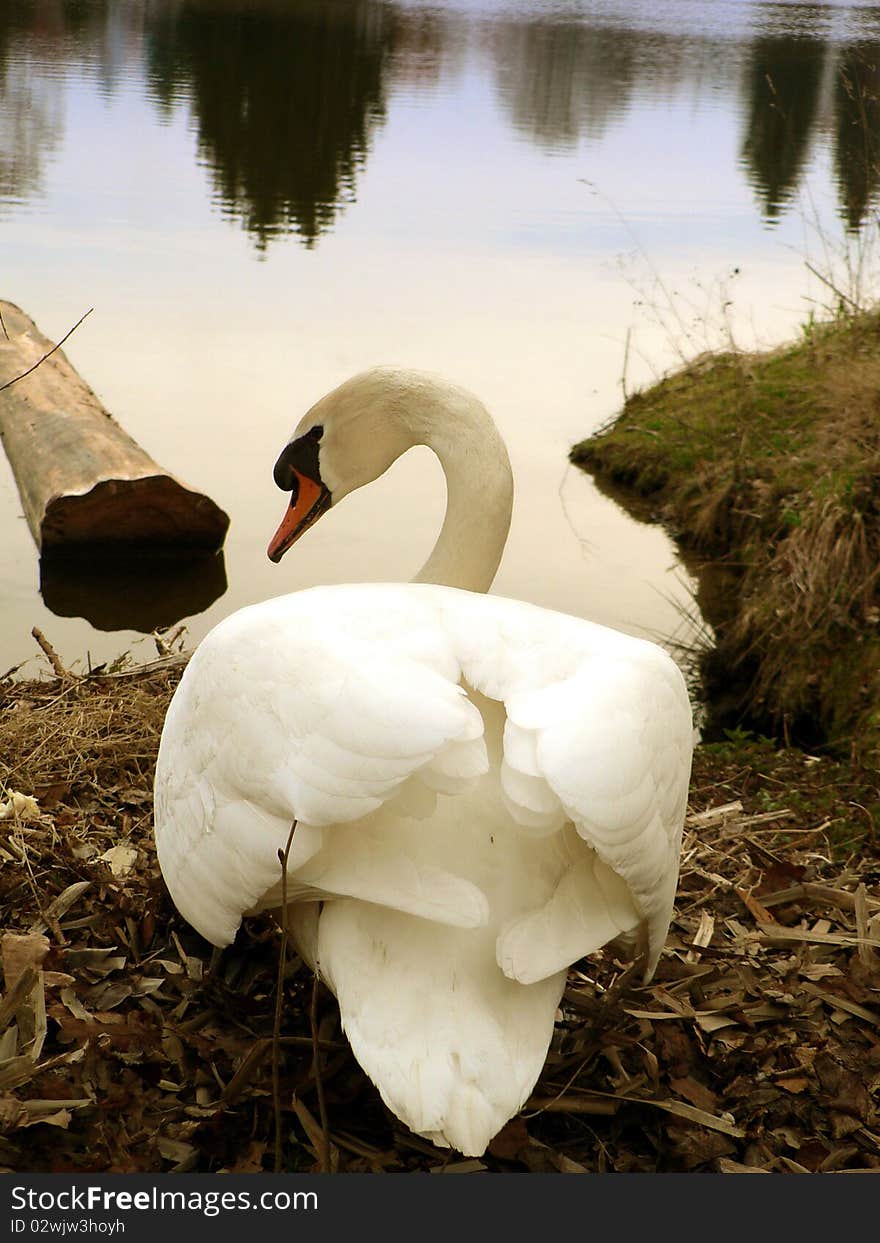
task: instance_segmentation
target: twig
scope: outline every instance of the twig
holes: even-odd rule
[[[618,1099],[601,1099],[591,1096],[565,1097],[564,1090],[551,1098],[532,1097],[525,1103],[530,1112],[522,1116],[529,1118],[534,1117],[543,1112],[582,1113],[603,1116],[612,1116],[618,1112],[620,1103]]]
[[[34,626],[31,633],[49,661],[57,677],[62,680],[67,680],[72,676],[63,664],[58,654],[38,627]]]
[[[276,990],[276,1000],[273,1027],[272,1068],[273,1102],[275,1121],[275,1152],[274,1173],[280,1173],[282,1165],[282,1123],[280,1093],[280,1034],[286,952],[288,936],[287,923],[287,864],[297,821],[293,820],[284,850],[278,850],[278,857],[282,868],[281,881],[282,903],[282,929]]]
[[[620,382],[624,403],[628,402],[629,396],[627,388],[627,375],[629,359],[632,328],[630,324],[627,329]]]
[[[834,284],[832,280],[824,275],[812,264],[808,261],[805,261],[805,265],[810,272],[828,288],[839,300],[841,304],[848,303],[854,312],[860,311],[859,303],[841,290]]]
[[[0,1002],[0,1032],[5,1032],[14,1017],[17,1010],[25,998],[31,991],[39,979],[39,971],[31,965],[24,968],[13,984],[7,987],[6,995]]]
[[[180,652],[132,667],[107,670],[101,666],[93,671],[93,677],[101,679],[118,679],[147,678],[157,671],[170,670],[187,663],[190,658],[191,652]]]
[[[3,317],[2,310],[0,310],[0,327],[6,340],[9,340],[9,334]]]
[[[158,654],[162,658],[172,655],[171,649],[156,629],[152,635]]]
[[[276,1041],[269,1036],[256,1041],[224,1089],[222,1098],[225,1104],[233,1105],[245,1088],[253,1079],[266,1057],[275,1045],[314,1050],[314,1042],[311,1037],[301,1036],[284,1036]],[[349,1052],[349,1046],[341,1041],[318,1040],[319,1048],[331,1052]],[[185,1022],[176,1030],[183,1031],[189,1030]]]
[[[536,1097],[531,1097],[523,1108],[533,1111],[528,1113],[523,1113],[523,1117],[527,1119],[535,1117],[549,1107],[548,1100]],[[566,1083],[550,1101],[556,1101],[563,1097],[586,1065],[589,1059],[585,1058],[580,1060],[575,1070]],[[615,1111],[602,1109],[598,1112],[613,1112]]]
[[[590,1114],[607,1112],[605,1106],[610,1104],[617,1108],[621,1105],[632,1104],[647,1105],[686,1119],[704,1127],[738,1138],[745,1138],[746,1130],[727,1117],[720,1117],[675,1099],[655,1099],[596,1091],[572,1097],[552,1098],[548,1101],[534,1102],[545,1111],[577,1114],[584,1113]]]
[[[30,374],[55,352],[58,350],[94,309],[90,308],[57,343],[25,371],[0,385],[0,392],[21,380]]]
[[[180,641],[187,631],[187,627],[185,623],[180,623],[171,633],[163,636],[165,642],[170,649],[173,649]]]
[[[313,1047],[313,1067],[322,1135],[320,1156],[322,1173],[330,1173],[331,1169],[329,1124],[322,1080],[320,1057],[320,1045],[317,1018],[318,974],[314,975],[310,1012],[310,1022]]]
[[[160,658],[166,658],[175,656],[174,646],[185,633],[187,628],[185,624],[181,623],[174,629],[163,634],[157,629],[150,633]]]

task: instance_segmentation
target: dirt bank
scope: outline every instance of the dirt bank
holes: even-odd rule
[[[687,551],[725,577],[725,590],[699,600],[718,640],[703,662],[704,691],[717,727],[741,725],[878,764],[880,747],[880,313],[875,311],[808,326],[799,341],[771,353],[707,355],[629,400],[612,426],[573,448],[572,461],[641,497]]]

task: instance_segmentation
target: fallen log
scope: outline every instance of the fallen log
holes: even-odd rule
[[[122,550],[134,545],[184,556],[221,548],[230,518],[208,497],[190,488],[159,466],[114,420],[59,349],[55,349],[19,307],[0,300],[4,333],[0,330],[0,385],[10,385],[0,392],[0,437],[12,468],[30,530],[42,555]]]

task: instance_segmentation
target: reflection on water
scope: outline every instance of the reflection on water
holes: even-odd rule
[[[851,231],[857,230],[878,202],[880,187],[880,44],[875,39],[833,48],[829,43],[803,33],[793,37],[775,35],[756,39],[749,50],[748,78],[749,113],[742,155],[767,220],[774,221],[795,198],[814,143],[825,129],[830,131],[841,216]]]
[[[40,58],[22,46],[16,47],[14,56],[10,49],[14,34],[23,32],[23,24],[14,22],[15,11],[23,6],[16,5],[8,10],[0,9],[0,163],[0,212],[6,203],[20,203],[41,193],[43,167],[58,143],[62,127],[61,93],[58,81],[46,72]]]
[[[817,39],[807,37],[791,38],[775,36],[756,39],[750,50],[748,70],[749,111],[742,154],[759,197],[767,221],[776,220],[795,195],[808,158],[810,143],[816,125],[827,47]]]
[[[497,589],[640,631],[649,628],[671,554],[662,540],[628,559],[638,537],[600,507],[588,479],[566,484],[582,529],[619,545],[607,556],[598,536],[585,553],[573,538],[556,497],[569,446],[614,411],[621,378],[646,383],[655,360],[629,336],[637,300],[621,275],[621,248],[641,247],[650,264],[676,268],[668,288],[677,294],[695,268],[709,289],[731,268],[756,283],[755,306],[787,302],[769,331],[788,332],[803,289],[777,280],[782,264],[762,238],[792,247],[792,225],[806,184],[855,233],[880,205],[880,8],[845,3],[782,4],[726,0],[375,0],[0,0],[0,214],[8,244],[2,295],[20,302],[56,340],[88,305],[100,308],[71,351],[108,406],[152,454],[201,485],[231,512],[227,609],[284,589],[368,572],[404,576],[424,560],[432,517],[411,517],[427,493],[426,476],[405,471],[332,515],[280,577],[268,577],[263,549],[276,519],[269,470],[284,437],[308,405],[355,370],[380,361],[434,369],[477,390],[498,416],[518,473],[516,523]],[[137,573],[103,586],[84,569],[41,567],[46,606],[99,628],[148,630],[207,608],[225,588],[223,562],[210,564],[194,598],[183,598],[181,584]],[[36,570],[14,495],[0,470],[1,594],[16,614],[0,636],[29,634]],[[703,338],[675,311],[679,351]],[[84,624],[70,641],[83,647]]]
[[[356,173],[365,160],[372,131],[385,115],[385,73],[393,31],[389,8],[362,0],[340,3],[312,0],[292,6],[284,0],[258,5],[186,3],[160,10],[148,29],[147,56],[151,89],[166,108],[186,93],[198,118],[199,153],[213,171],[216,193],[225,212],[241,220],[261,248],[277,233],[295,231],[308,247],[332,224],[340,205],[354,198]]]
[[[513,125],[519,132],[549,150],[572,149],[584,138],[600,139],[611,123],[624,112],[638,75],[639,39],[622,38],[617,30],[540,19],[502,22],[491,37],[493,69],[498,92]]]
[[[3,105],[0,111],[0,210],[4,202],[16,203],[38,195],[42,188],[42,168],[57,144],[60,127],[60,93],[57,82],[46,76],[27,58],[18,60],[3,70]]]
[[[880,17],[877,10],[854,10],[841,38],[829,16],[848,6],[757,4],[739,7],[749,22],[734,29],[713,29],[709,18],[699,33],[650,29],[642,4],[632,6],[639,20],[628,28],[624,4],[571,4],[562,12],[521,5],[490,18],[477,3],[471,11],[414,8],[381,0],[103,0],[4,0],[0,20],[0,201],[21,201],[40,192],[42,166],[62,139],[57,76],[74,62],[94,73],[109,91],[122,68],[138,60],[154,105],[165,119],[183,105],[194,112],[201,157],[211,172],[217,202],[264,248],[272,237],[292,231],[310,248],[356,195],[356,179],[367,161],[373,135],[386,119],[390,97],[398,90],[435,88],[459,69],[467,47],[485,57],[503,111],[516,131],[548,151],[570,149],[582,141],[597,141],[638,102],[660,101],[685,88],[708,101],[720,91],[742,92],[742,161],[768,223],[777,219],[796,194],[813,146],[824,141],[831,147],[842,218],[855,230],[880,198]]]
[[[880,73],[880,47],[875,43],[845,47],[840,56],[835,86],[836,138],[834,149],[835,168],[846,222],[850,230],[856,230],[880,197]]]
[[[43,556],[40,561],[40,589],[45,606],[58,617],[85,618],[95,629],[106,632],[130,630],[148,633],[171,626],[181,619],[201,614],[227,591],[227,580],[223,552],[183,562],[160,557],[152,559],[141,552],[134,552],[130,560],[101,561]]]

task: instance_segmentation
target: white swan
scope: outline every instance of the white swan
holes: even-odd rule
[[[155,782],[156,842],[163,875],[179,911],[218,947],[232,942],[243,913],[280,905],[280,852],[296,819],[288,870],[289,927],[300,951],[335,993],[354,1054],[398,1118],[434,1143],[477,1156],[528,1097],[544,1063],[569,965],[622,934],[644,951],[647,975],[654,971],[671,918],[691,761],[692,717],[681,673],[660,647],[600,626],[525,603],[485,595],[499,563],[511,515],[512,479],[506,450],[485,408],[467,392],[420,373],[379,368],[355,377],[319,401],[302,420],[275,467],[275,481],[293,497],[268,553],[275,561],[332,503],[379,476],[410,446],[426,443],[440,458],[448,485],[447,510],[439,540],[414,584],[317,586],[243,609],[220,623],[199,645],[172,700],[161,739]]]

